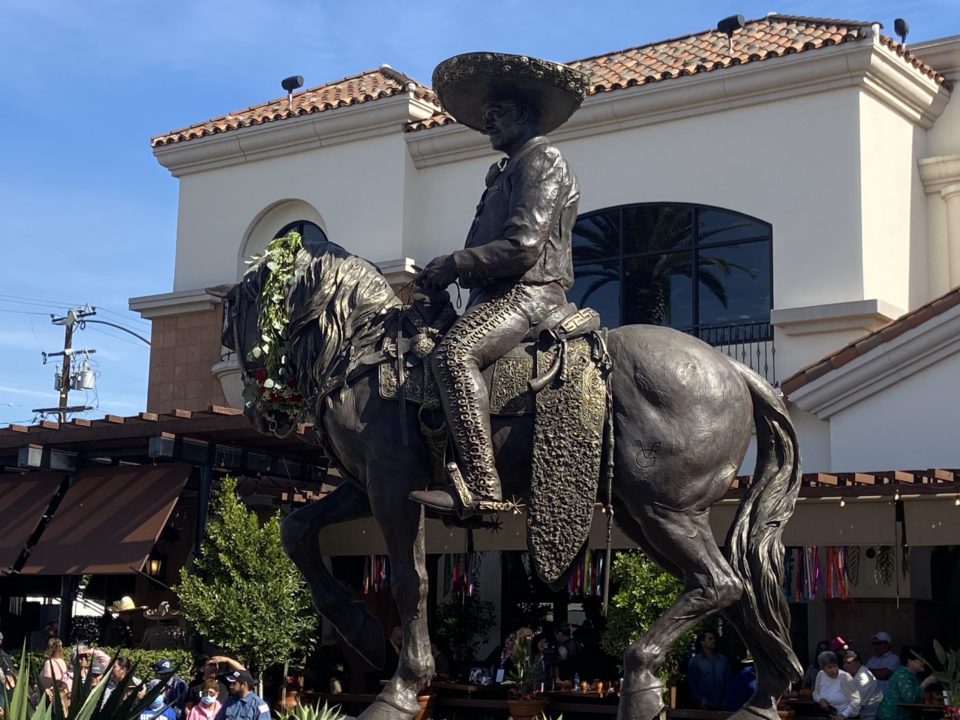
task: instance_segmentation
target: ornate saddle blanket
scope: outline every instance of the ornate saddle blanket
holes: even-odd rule
[[[534,415],[534,443],[532,457],[530,502],[527,514],[528,546],[539,575],[550,584],[559,580],[574,560],[589,535],[601,469],[607,401],[606,375],[609,367],[604,332],[584,326],[583,319],[594,317],[582,311],[576,319],[571,315],[533,341],[521,344],[484,371],[490,395],[491,414],[501,416]],[[439,393],[425,356],[440,337],[440,330],[432,333],[416,315],[412,323],[417,330],[404,349],[397,341],[398,353],[407,348],[402,366],[396,361],[378,364],[379,391],[383,398],[402,398],[427,409],[440,409]],[[448,327],[456,316],[441,319]],[[431,340],[425,348],[423,339],[429,335]]]

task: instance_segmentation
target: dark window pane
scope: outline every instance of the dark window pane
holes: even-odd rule
[[[579,265],[575,267],[575,280],[573,288],[568,292],[568,299],[581,307],[592,307],[599,312],[603,325],[612,328],[620,325],[619,297],[620,291],[619,262],[610,262]]]
[[[692,253],[670,253],[661,255],[637,257],[624,260],[624,274],[622,300],[623,324],[646,323],[682,328],[688,327],[693,323],[692,270]]]
[[[716,209],[701,209],[698,213],[699,244],[711,244],[741,240],[770,239],[770,226],[739,214]]]
[[[685,206],[640,205],[624,209],[624,230],[623,251],[625,255],[649,252],[661,252],[691,248],[693,233],[693,209]]]
[[[699,255],[699,325],[732,324],[753,321],[768,321],[772,298],[770,245],[764,241],[721,247],[701,249]]]
[[[275,234],[275,238],[281,237],[292,231],[298,232],[301,236],[303,241],[308,242],[323,242],[328,239],[322,229],[314,223],[307,221],[296,221],[285,226]]]
[[[595,262],[617,258],[620,254],[620,213],[618,209],[603,211],[579,219],[574,228],[572,240],[573,248],[573,258],[575,263],[586,262]]]

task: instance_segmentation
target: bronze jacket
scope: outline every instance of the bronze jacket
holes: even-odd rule
[[[465,288],[478,288],[506,280],[535,285],[558,282],[565,291],[573,285],[573,274],[571,234],[576,220],[580,193],[576,179],[558,150],[544,137],[534,137],[504,163],[495,163],[487,177],[487,187],[482,196],[463,249],[452,253],[461,284]]]

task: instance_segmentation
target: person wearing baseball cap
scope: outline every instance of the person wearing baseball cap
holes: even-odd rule
[[[188,688],[187,682],[175,674],[175,669],[172,659],[162,659],[154,664],[153,670],[157,678],[162,682],[166,683],[166,688],[163,694],[164,703],[173,710],[177,720],[183,719]]]
[[[880,691],[885,693],[888,687],[889,681],[895,670],[901,666],[901,659],[891,650],[892,638],[886,631],[879,631],[872,636],[871,640],[874,654],[866,661],[865,665],[877,679]]]
[[[246,669],[234,670],[223,677],[223,681],[228,685],[230,695],[226,702],[217,714],[214,720],[271,720],[269,705],[252,690],[255,683],[253,676]]]

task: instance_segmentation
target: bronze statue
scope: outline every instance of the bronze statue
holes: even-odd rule
[[[586,79],[571,67],[532,58],[486,53],[475,53],[453,57],[437,66],[432,83],[445,109],[461,123],[487,135],[493,149],[506,154],[487,173],[486,184],[463,249],[434,259],[420,274],[417,283],[442,290],[455,281],[471,291],[466,311],[446,334],[433,355],[433,369],[460,466],[450,464],[451,485],[447,489],[416,491],[410,497],[435,511],[468,515],[474,510],[503,511],[501,484],[494,462],[487,384],[481,371],[510,350],[557,309],[566,305],[565,291],[573,285],[571,233],[577,217],[579,190],[575,177],[558,150],[543,136],[566,121],[584,99]]]
[[[490,384],[498,412],[492,419],[474,418],[469,428],[490,422],[493,455],[504,495],[536,499],[530,471],[543,447],[535,448],[536,418],[519,409],[570,380],[577,361],[586,369],[610,361],[605,383],[582,383],[583,393],[606,392],[605,404],[582,407],[570,421],[583,426],[604,422],[605,480],[589,498],[574,498],[591,513],[595,498],[613,504],[618,525],[652,558],[685,583],[674,605],[625,651],[620,720],[649,720],[661,709],[662,685],[655,675],[672,643],[701,620],[719,613],[738,631],[757,664],[757,691],[739,715],[777,720],[776,700],[802,672],[789,640],[789,610],[781,589],[783,570],[782,528],[792,514],[801,476],[795,431],[781,397],[757,374],[692,336],[663,327],[635,325],[610,330],[603,345],[580,336],[564,356],[566,335],[546,333],[556,345],[500,359],[493,369],[541,355],[553,363],[551,372],[517,383],[518,371],[501,374],[516,392],[506,394],[497,380]],[[434,292],[428,303],[405,308],[377,269],[331,242],[297,244],[288,282],[281,283],[288,321],[281,334],[283,362],[290,364],[293,403],[271,405],[273,388],[258,397],[272,371],[262,347],[261,306],[276,299],[270,258],[262,258],[229,293],[225,302],[223,344],[236,350],[252,396],[246,414],[261,432],[284,433],[304,419],[314,423],[346,481],[323,499],[295,511],[282,521],[283,545],[310,585],[315,606],[353,647],[379,668],[383,663],[384,644],[381,626],[325,568],[317,538],[321,528],[372,514],[384,533],[393,571],[392,591],[401,617],[403,641],[398,668],[363,719],[412,720],[418,709],[416,695],[435,673],[427,628],[424,506],[407,500],[410,493],[428,490],[436,475],[434,429],[423,417],[439,404],[423,361],[454,317],[446,291]],[[519,343],[534,323],[533,313],[548,314],[547,304],[561,298],[570,261],[561,248],[566,223],[547,223],[542,234],[555,244],[549,271],[532,261],[521,275],[503,273],[512,288],[480,281],[463,325],[470,333],[478,308],[524,299],[505,313],[512,321],[478,319],[481,335],[488,325]],[[757,453],[753,483],[745,490],[722,553],[709,526],[709,509],[725,495],[742,462],[755,430]],[[472,245],[470,234],[465,255],[431,263],[425,283],[441,287],[455,275],[470,283],[467,258],[502,246],[496,240]],[[576,189],[563,161],[547,143],[537,143],[538,168],[561,168],[552,215],[575,209]],[[462,347],[471,372],[507,349],[498,339],[487,357],[473,343],[439,341],[438,353]],[[514,95],[504,117],[529,120],[537,110],[542,124],[551,111]],[[558,544],[584,546],[583,525],[554,517]],[[477,457],[483,499],[496,496],[482,451]],[[564,434],[546,451],[559,457],[581,452]],[[565,582],[543,564],[535,563],[538,573],[556,585]],[[424,498],[445,511],[454,504],[431,495]],[[533,59],[496,57],[501,61],[534,63]],[[482,392],[470,412],[490,401]],[[527,516],[531,524],[538,510],[534,501]],[[440,397],[456,409],[456,400],[441,392]],[[490,117],[490,131],[504,126]],[[421,428],[405,437],[404,427]],[[483,387],[473,374],[474,392]],[[509,169],[509,161],[490,187]],[[535,559],[544,553],[531,545]]]

